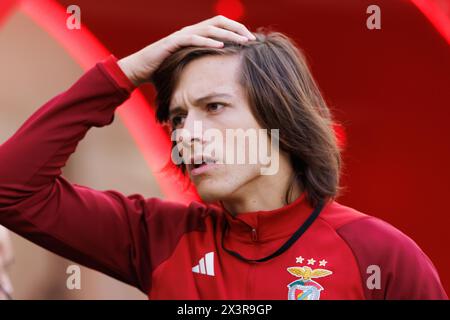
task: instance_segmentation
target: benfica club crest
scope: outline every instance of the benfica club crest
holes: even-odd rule
[[[286,270],[293,275],[301,279],[291,282],[288,286],[289,289],[288,294],[288,300],[320,300],[320,293],[324,288],[318,283],[311,279],[316,278],[324,277],[333,273],[331,271],[324,269],[312,269],[307,266],[301,267],[290,267]]]

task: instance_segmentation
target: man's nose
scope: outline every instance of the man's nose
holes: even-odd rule
[[[180,134],[179,139],[182,143],[184,147],[192,147],[196,143],[201,143],[203,140],[203,122],[200,117],[193,113],[189,113],[184,120],[183,129]]]

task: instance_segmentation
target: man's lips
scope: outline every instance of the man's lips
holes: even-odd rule
[[[190,172],[191,176],[197,176],[208,172],[218,167],[220,165],[213,163],[209,164],[202,164],[198,167],[194,168],[193,166],[191,167]]]
[[[187,166],[188,170],[192,176],[195,176],[200,175],[207,172],[212,169],[216,168],[218,165],[216,160],[210,157],[204,156],[198,156],[196,157],[192,157],[190,162]]]

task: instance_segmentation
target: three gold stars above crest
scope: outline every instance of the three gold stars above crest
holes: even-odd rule
[[[316,260],[312,258],[308,259],[306,259],[301,256],[297,257],[296,258],[296,263],[304,264],[302,262],[306,260],[308,265],[310,265],[314,266],[317,261]],[[325,267],[328,262],[324,259],[323,259],[319,261],[318,260],[319,266]]]

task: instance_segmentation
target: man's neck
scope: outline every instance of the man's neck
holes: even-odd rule
[[[222,204],[229,212],[233,214],[260,211],[269,211],[277,209],[287,205],[286,200],[286,195],[292,183],[292,189],[289,193],[288,203],[292,202],[301,195],[302,191],[298,183],[288,176],[284,177],[274,176],[260,176],[249,184],[239,189],[231,198],[222,200]]]

